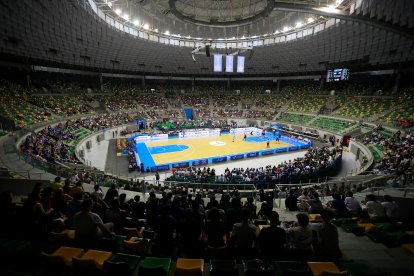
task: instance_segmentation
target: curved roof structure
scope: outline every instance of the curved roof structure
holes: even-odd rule
[[[236,1],[212,0],[208,9],[200,1],[186,0],[169,1],[123,0],[112,1],[102,0],[15,1],[6,0],[1,2],[0,52],[3,60],[15,60],[29,64],[75,67],[80,67],[103,71],[117,71],[150,74],[213,75],[212,59],[200,55],[195,63],[191,57],[191,49],[208,45],[217,52],[225,53],[230,49],[240,49],[248,46],[254,48],[246,62],[246,74],[259,76],[312,72],[321,72],[331,65],[385,66],[392,67],[414,59],[413,35],[414,17],[412,13],[414,1],[405,0],[389,1],[342,1],[333,12],[326,6],[338,1],[280,1],[240,0]],[[133,9],[141,9],[143,23],[147,17],[150,23],[136,24]],[[126,17],[122,12],[117,15],[117,10],[122,8],[121,4],[130,7],[131,13]],[[223,34],[224,38],[209,36],[215,33]],[[169,34],[165,34],[165,26],[170,27]],[[307,23],[306,18],[314,18],[312,22]],[[180,36],[172,32],[181,32]],[[270,6],[272,10],[267,13]]]

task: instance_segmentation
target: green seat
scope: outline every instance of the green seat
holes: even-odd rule
[[[261,263],[256,260],[244,260],[242,261],[244,273],[247,276],[269,276],[274,275],[274,271],[270,267],[266,267]]]
[[[167,276],[169,272],[171,265],[171,258],[162,258],[152,257],[148,257],[146,258],[145,258],[143,263],[140,265],[139,270],[139,275],[142,276],[148,275],[149,276]]]
[[[210,275],[213,276],[219,276],[223,275],[230,276],[237,276],[238,274],[238,270],[236,266],[236,261],[234,260],[210,260]]]
[[[340,266],[349,273],[349,276],[372,275],[377,275],[378,271],[374,268],[365,263],[357,262],[345,262],[347,263],[342,263]]]
[[[308,266],[301,262],[295,261],[275,261],[274,264],[276,275],[283,276],[304,276],[311,275],[311,273],[308,267]]]
[[[120,253],[116,253],[109,259],[104,261],[104,268],[106,272],[112,275],[131,275],[135,270],[138,267],[140,259],[140,256],[131,255]]]

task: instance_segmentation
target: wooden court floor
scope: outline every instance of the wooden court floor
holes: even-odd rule
[[[243,141],[244,134],[236,135],[235,142],[233,142],[233,135],[229,134],[223,134],[225,135],[210,137],[184,138],[171,139],[160,141],[156,141],[144,142],[148,148],[155,147],[160,147],[170,145],[181,145],[188,146],[188,149],[176,152],[170,152],[159,154],[152,154],[152,157],[156,164],[162,164],[171,163],[189,160],[195,160],[218,156],[250,152],[268,149],[266,143],[266,139],[262,142],[251,142]],[[269,140],[270,142],[269,149],[273,149],[292,146],[292,144],[280,141],[276,142],[275,140]]]

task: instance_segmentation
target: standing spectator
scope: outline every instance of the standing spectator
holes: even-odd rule
[[[235,249],[238,256],[244,258],[252,258],[254,255],[254,250],[256,235],[256,226],[250,223],[250,210],[246,209],[241,209],[242,223],[235,223],[231,232],[230,236],[232,240],[234,245],[234,249]]]
[[[269,218],[270,222],[270,227],[264,228],[261,230],[257,239],[261,257],[268,260],[282,260],[285,254],[284,249],[286,242],[286,234],[285,230],[279,227],[280,223],[279,219],[279,215],[276,211],[272,211]]]
[[[313,253],[312,244],[313,239],[311,227],[309,225],[309,219],[307,214],[303,213],[299,213],[295,216],[297,217],[297,222],[289,223],[285,222],[286,232],[289,238],[290,245],[292,257],[300,259],[302,261],[306,261],[312,258]]]
[[[158,170],[155,174],[155,184],[158,185],[160,184],[159,179],[160,181],[160,176],[158,172]]]
[[[314,247],[316,254],[317,259],[323,261],[334,261],[338,260],[341,256],[341,252],[339,248],[339,244],[338,231],[336,226],[330,223],[334,215],[332,211],[326,209],[321,212],[323,223],[312,223],[311,226],[312,230],[316,232],[317,239],[314,243]]]

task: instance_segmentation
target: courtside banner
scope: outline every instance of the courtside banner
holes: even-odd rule
[[[244,158],[244,154],[239,154],[235,155],[231,155],[230,157],[230,160],[234,160],[243,159]]]
[[[260,154],[263,156],[270,155],[274,154],[274,151],[272,150],[267,150],[269,151],[264,151]]]
[[[212,158],[212,163],[216,163],[223,162],[227,161],[227,156],[223,156],[225,157],[220,157]]]
[[[191,166],[189,164],[189,162],[179,162],[177,163],[173,163],[172,166],[174,168],[180,168],[187,167]]]
[[[192,161],[192,166],[196,166],[207,165],[208,163],[208,159],[199,159],[201,160],[196,160]]]
[[[169,170],[170,168],[168,164],[166,165],[160,165],[151,167],[151,171],[153,172],[158,171]]]
[[[246,154],[246,158],[256,157],[259,156],[259,152],[251,152]]]

